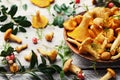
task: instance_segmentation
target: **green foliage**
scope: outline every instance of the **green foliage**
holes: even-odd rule
[[[0,56],[6,57],[7,56],[13,54],[14,50],[15,52],[14,48],[12,48],[7,42],[4,46],[4,48],[1,52]]]
[[[57,26],[58,25],[61,29],[63,27],[64,17],[62,16],[58,16],[54,18],[53,25]]]
[[[38,63],[37,56],[33,50],[32,49],[32,54],[30,64],[30,69],[33,69],[37,63],[38,66]]]
[[[19,32],[26,32],[26,29],[24,28],[29,27],[31,26],[31,22],[27,20],[28,19],[24,16],[15,16],[16,12],[17,14],[18,9],[17,5],[13,5],[11,6],[9,11],[8,12],[8,8],[3,5],[2,4],[1,9],[0,14],[1,12],[0,18],[0,22],[6,21],[8,18],[10,18],[9,21],[10,19],[9,23],[5,23],[0,27],[0,31],[3,32],[5,32],[7,29],[12,28],[13,30],[13,34],[17,34]],[[10,16],[12,17],[8,17],[9,16]]]
[[[64,2],[63,4],[59,6],[58,4],[55,4],[53,8],[55,8],[53,9],[57,12],[57,16],[55,16],[53,21],[53,25],[58,26],[61,28],[63,28],[63,23],[65,19],[64,17],[68,17],[74,15],[76,12],[73,5],[72,7],[70,6],[66,6],[66,4]]]
[[[22,7],[25,11],[28,9],[28,8],[27,4],[23,4]]]
[[[19,8],[15,5],[12,5],[10,11],[7,13],[12,16],[10,17],[13,17],[16,13],[18,9]]]
[[[63,66],[64,64],[64,62],[71,57],[71,51],[67,45],[66,46],[65,42],[62,41],[60,45],[56,46],[56,47],[58,51],[58,53],[62,61]]]
[[[97,6],[103,6],[107,7],[108,3],[110,2],[114,3],[115,6],[120,7],[120,0],[94,0],[97,2],[93,3]]]

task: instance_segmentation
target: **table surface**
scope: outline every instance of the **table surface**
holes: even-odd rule
[[[55,33],[52,43],[45,41],[44,37],[41,41],[40,39],[37,45],[34,45],[31,40],[32,38],[37,36],[35,32],[36,30],[31,27],[28,30],[27,28],[27,33],[19,33],[16,35],[23,39],[23,44],[26,43],[27,43],[29,47],[25,50],[23,51],[18,55],[16,55],[19,59],[23,65],[27,66],[29,63],[24,60],[23,57],[24,55],[28,54],[31,50],[31,49],[35,51],[37,53],[36,48],[41,47],[43,47],[43,45],[47,45],[47,47],[52,48],[56,45],[59,45],[62,40],[64,40],[63,35],[63,28],[58,28],[56,25],[56,27],[48,25],[45,29],[43,33],[43,34],[47,34],[45,33],[52,31]],[[94,70],[92,66],[93,66],[93,62],[85,59],[76,54],[72,53],[73,64],[74,64],[80,67],[83,71],[85,75],[85,80],[99,80],[100,76],[101,78],[107,71],[105,70],[109,67],[115,70],[117,77],[116,75],[116,79],[110,79],[113,80],[120,80],[120,61],[118,61],[110,63],[96,63],[96,70]],[[27,16],[30,21],[33,14],[34,16],[36,12],[38,10],[39,10],[41,14],[47,17],[49,21],[50,22],[51,22],[53,18],[52,18],[51,14],[49,14],[47,9],[45,8],[40,8],[34,5],[29,1],[31,0],[2,0],[2,2],[0,2],[0,5],[4,4],[4,5],[9,7],[10,6],[14,4],[18,5],[19,7],[19,9],[16,15],[22,14],[23,15]],[[8,76],[9,78],[9,80],[34,80],[30,75],[26,74],[17,74],[13,76],[10,75],[12,74],[6,74],[6,76],[5,76],[2,74],[0,74],[0,80],[8,80]],[[91,5],[91,0],[81,0],[81,3],[78,5],[84,5],[84,4],[89,6],[89,8],[95,7]],[[57,4],[61,4],[64,3],[68,5],[68,3],[72,0],[56,0],[54,1],[56,2],[51,5],[52,6],[57,3]],[[71,74],[66,74],[66,76],[68,80],[72,80],[73,75]],[[60,74],[55,74],[53,75],[55,79],[56,80],[60,80],[59,75]],[[23,4],[27,4],[28,8],[25,12],[25,10],[23,10],[22,6]],[[2,46],[4,42],[3,37],[1,36],[0,39],[0,46]],[[84,9],[83,7],[79,7],[81,8],[77,9],[77,13],[84,11]],[[60,58],[57,58],[57,63],[61,65],[60,60]],[[19,44],[13,43],[11,43],[12,46],[16,46]],[[0,36],[1,35],[4,35],[4,33],[0,32]],[[37,74],[41,76],[45,76],[39,73]],[[25,38],[26,36],[28,37],[27,39]],[[0,23],[0,24],[4,24],[2,23]],[[51,11],[52,13],[52,8]],[[45,80],[47,79],[42,79]],[[39,60],[40,62],[40,59]]]

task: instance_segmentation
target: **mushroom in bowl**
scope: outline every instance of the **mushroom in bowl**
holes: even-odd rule
[[[72,49],[74,53],[78,54],[83,57],[90,60],[100,62],[112,62],[118,60],[120,58],[119,54],[120,44],[119,33],[120,25],[120,21],[119,14],[120,16],[120,11],[118,7],[109,8],[101,7],[96,7],[88,11],[83,14],[80,14],[69,18],[71,19],[67,20],[63,23],[64,27],[64,38],[68,46]]]

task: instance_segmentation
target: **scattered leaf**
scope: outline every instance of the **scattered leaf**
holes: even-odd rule
[[[10,17],[12,17],[16,14],[18,7],[16,5],[12,5],[10,11],[7,13],[12,16]]]
[[[61,28],[63,28],[64,17],[62,16],[58,16],[54,18],[53,25],[57,26],[55,25],[57,25]]]
[[[22,7],[25,11],[26,11],[28,7],[27,4],[23,4]]]
[[[38,64],[37,56],[33,50],[32,49],[32,54],[30,64],[30,69],[33,69],[34,68],[36,64]]]
[[[5,32],[7,29],[12,28],[13,30],[14,23],[11,22],[3,25],[2,26],[0,29],[1,32]]]
[[[7,18],[7,16],[5,15],[1,16],[0,17],[0,22],[2,22],[6,20]]]

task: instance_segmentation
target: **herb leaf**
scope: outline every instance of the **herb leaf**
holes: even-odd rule
[[[12,28],[13,30],[14,23],[11,22],[3,25],[2,26],[0,29],[1,32],[5,32],[7,29]]]
[[[61,7],[57,4],[54,5],[54,9],[57,13],[61,13],[62,12]]]
[[[21,7],[26,11],[27,9],[27,4],[25,4]]]
[[[18,7],[16,5],[12,5],[10,11],[7,13],[12,16],[10,17],[12,17],[16,14]]]
[[[24,32],[26,32],[26,29],[22,27],[19,27],[19,31]]]
[[[64,17],[62,16],[58,16],[54,18],[53,25],[57,26],[55,25],[57,25],[61,28],[63,28]]]
[[[2,22],[6,20],[7,18],[7,16],[5,15],[1,16],[0,17],[0,21]]]
[[[38,64],[37,56],[33,50],[32,49],[32,54],[30,64],[30,69],[33,69],[34,68],[36,64]]]
[[[0,56],[7,57],[5,56],[11,55],[14,51],[14,47],[13,49],[10,45],[7,50],[5,50],[1,51],[1,55]]]
[[[24,27],[30,27],[31,26],[31,22],[27,20],[24,20],[17,23],[20,23],[18,24]]]
[[[45,65],[46,65],[46,60],[41,56],[42,63]]]
[[[18,30],[17,26],[12,32],[12,34],[16,35],[18,31]]]
[[[33,76],[35,79],[36,80],[41,80],[38,75],[34,72],[29,72],[29,74]]]

